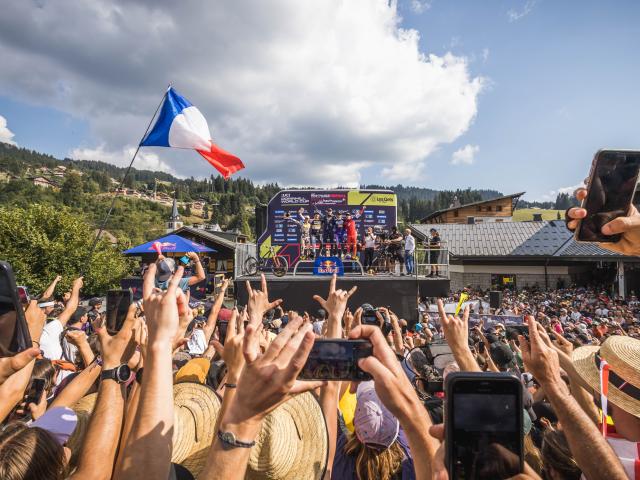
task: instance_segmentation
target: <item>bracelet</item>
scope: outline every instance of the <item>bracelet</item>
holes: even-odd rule
[[[40,343],[38,341],[32,340],[32,343],[38,345],[36,346],[40,347]]]
[[[237,384],[233,383],[226,383],[222,385],[226,388],[237,388]]]

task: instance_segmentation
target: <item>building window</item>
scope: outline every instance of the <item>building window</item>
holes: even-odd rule
[[[501,212],[503,211],[503,207],[499,205],[497,206],[496,207],[496,212]]]

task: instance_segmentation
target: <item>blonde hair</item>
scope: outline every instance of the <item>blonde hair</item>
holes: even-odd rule
[[[525,460],[531,467],[535,471],[540,475],[544,474],[543,473],[543,466],[544,466],[541,453],[539,449],[535,445],[529,433],[524,436],[524,456]]]
[[[401,469],[402,461],[405,457],[404,451],[396,440],[389,448],[382,449],[378,449],[362,444],[356,435],[350,435],[345,446],[345,454],[356,458],[355,472],[358,480],[388,480]]]

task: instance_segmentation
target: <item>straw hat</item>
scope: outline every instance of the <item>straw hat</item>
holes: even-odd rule
[[[608,363],[610,367],[608,397],[610,401],[627,412],[640,418],[640,340],[625,336],[611,336],[600,346],[586,346],[576,349],[572,355],[572,362],[581,379],[586,386],[600,393],[600,377],[597,354]]]
[[[74,467],[77,466],[77,462],[84,440],[89,423],[90,418],[96,403],[97,397],[97,393],[92,393],[80,399],[72,408],[75,412],[77,417],[77,426],[67,442],[67,445],[72,454],[69,464]]]
[[[173,389],[174,397],[174,425],[172,462],[183,465],[197,478],[205,465],[207,456],[216,434],[214,428],[221,406],[221,402],[214,390],[202,384],[186,382],[174,385]]]
[[[269,414],[263,422],[261,431],[251,452],[245,480],[282,480],[321,479],[325,473],[328,457],[328,433],[325,420],[320,405],[312,393],[308,392],[293,397]]]

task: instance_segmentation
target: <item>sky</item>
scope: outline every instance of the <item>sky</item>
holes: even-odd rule
[[[640,2],[593,0],[324,0],[318,3],[295,0],[231,0],[215,2],[192,0],[79,0],[71,3],[44,0],[0,1],[0,140],[60,157],[101,160],[126,166],[169,83],[203,112],[215,143],[242,158],[247,168],[239,174],[259,182],[276,182],[286,186],[355,186],[359,184],[404,184],[438,189],[485,188],[510,193],[526,191],[525,200],[548,200],[577,186],[587,175],[593,154],[600,148],[640,148],[638,79],[640,75]],[[216,172],[194,152],[153,147],[142,149],[135,166],[166,171],[182,177],[204,177]]]

